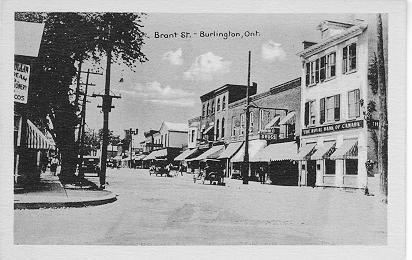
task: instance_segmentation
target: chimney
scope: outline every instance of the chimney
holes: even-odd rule
[[[321,38],[324,39],[335,35],[338,34],[351,27],[355,25],[354,24],[344,23],[332,21],[328,21],[326,20],[322,22],[321,22],[318,28],[321,32]]]
[[[318,43],[315,42],[305,41],[301,42],[303,43],[303,48],[306,49]]]

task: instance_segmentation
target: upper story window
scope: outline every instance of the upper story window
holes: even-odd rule
[[[220,111],[220,98],[218,98],[217,103],[217,111]]]
[[[191,142],[194,142],[195,136],[195,130],[192,130],[191,133]]]
[[[206,112],[206,116],[210,115],[209,114],[209,104],[208,102]]]
[[[240,116],[240,126],[241,132],[240,130],[240,135],[243,135],[244,134],[244,130],[246,125],[245,120],[246,122],[245,118],[246,120],[245,115],[245,113],[242,113]]]
[[[264,110],[260,109],[262,110],[259,110],[259,129],[260,131],[263,130],[264,126],[263,122],[264,118]]]
[[[311,125],[315,125],[316,123],[316,116],[315,105],[315,101],[313,100],[305,103],[305,115],[304,122],[305,126]]]
[[[202,117],[205,117],[205,104],[203,104],[202,109]]]
[[[214,114],[215,110],[215,105],[214,100],[212,100],[211,107],[211,114]]]
[[[343,50],[343,63],[342,65],[344,74],[350,72],[354,70],[356,70],[357,63],[356,52],[356,43],[353,43],[349,45],[344,47]]]
[[[226,100],[225,96],[223,96],[222,103],[222,110],[225,110],[226,104]]]
[[[323,56],[315,60],[306,63],[306,76],[305,80],[306,86],[315,84],[331,78],[335,77],[336,73],[336,51],[331,53]]]
[[[348,92],[348,118],[352,118],[359,117],[360,115],[360,91],[361,90],[358,89]]]
[[[225,120],[226,119],[222,118],[221,123],[221,137],[223,138],[224,137],[225,127]]]
[[[254,122],[254,114],[255,113],[251,112],[249,114],[249,133],[252,133],[253,132]]]
[[[234,115],[232,118],[232,136],[235,136],[235,134],[236,130],[235,132],[236,126],[236,118]]]
[[[340,95],[336,95],[329,97],[320,99],[320,124],[322,124],[325,122],[330,122],[339,121],[340,119]]]
[[[219,137],[219,129],[220,131],[219,124],[219,119],[217,119],[216,124],[216,139],[220,138]]]

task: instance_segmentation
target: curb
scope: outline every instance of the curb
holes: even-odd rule
[[[98,199],[87,199],[75,201],[67,201],[45,202],[20,202],[14,203],[14,209],[35,209],[56,208],[60,208],[75,207],[75,208],[91,206],[96,206],[111,203],[117,200],[117,195],[113,194],[110,194]]]

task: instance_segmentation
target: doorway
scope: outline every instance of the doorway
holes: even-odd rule
[[[307,186],[315,187],[316,181],[316,160],[308,160],[307,163]]]

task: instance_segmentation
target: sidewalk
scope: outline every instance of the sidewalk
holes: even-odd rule
[[[74,207],[81,207],[101,205],[116,201],[116,195],[109,191],[103,190],[79,189],[74,189],[64,188],[57,177],[50,174],[50,172],[46,172],[41,175],[41,178],[39,183],[31,187],[18,190],[15,190],[14,197],[14,209],[28,209],[51,208]]]

